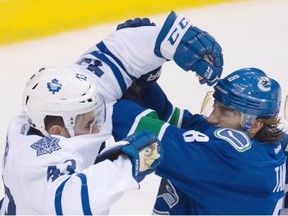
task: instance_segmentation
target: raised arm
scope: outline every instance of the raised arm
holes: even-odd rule
[[[144,26],[136,28],[126,28],[116,31],[88,50],[77,62],[86,67],[102,80],[104,92],[111,96],[111,100],[119,99],[135,79],[161,66],[168,60],[174,60],[178,66],[187,71],[195,71],[201,78],[201,83],[214,84],[221,75],[223,62],[222,49],[212,36],[196,27],[191,25],[191,22],[183,16],[178,16],[172,11],[161,28],[154,26]]]

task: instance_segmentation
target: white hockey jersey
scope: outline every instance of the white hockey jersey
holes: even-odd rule
[[[157,27],[151,27],[130,28],[117,31],[112,34],[86,52],[77,63],[91,71],[100,90],[106,101],[107,109],[106,123],[99,134],[78,136],[70,138],[55,136],[42,137],[37,135],[28,133],[29,129],[26,115],[22,112],[12,120],[7,133],[7,140],[2,170],[5,189],[5,196],[1,210],[1,214],[108,214],[110,206],[117,201],[125,191],[138,189],[139,185],[132,176],[132,166],[130,160],[122,157],[112,162],[107,160],[95,165],[94,162],[102,143],[111,135],[112,126],[112,106],[122,95],[131,84],[134,79],[162,65],[166,60],[156,56],[153,51],[157,35],[161,29]]]
[[[122,157],[112,162],[108,160],[94,165],[93,164],[101,146],[104,137],[99,134],[76,136],[68,139],[61,136],[53,136],[43,137],[36,135],[31,135],[27,134],[28,130],[27,117],[24,113],[21,113],[12,120],[8,131],[7,142],[3,167],[3,176],[5,187],[5,198],[0,212],[3,214],[104,214],[108,213],[109,207],[113,203],[127,190],[134,190],[138,188],[138,184],[134,179],[131,173],[132,166],[129,159]]]

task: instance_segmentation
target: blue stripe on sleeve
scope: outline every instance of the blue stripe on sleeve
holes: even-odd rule
[[[91,52],[90,54],[109,65],[109,66],[113,72],[116,78],[123,93],[127,90],[127,87],[121,72],[117,66],[112,62],[103,54],[97,53],[97,51],[93,51],[95,52]]]
[[[102,40],[100,43],[96,44],[96,46],[101,52],[106,54],[112,57],[114,61],[118,62],[117,63],[125,72],[130,78],[130,79],[134,80],[137,78],[129,74],[124,66],[120,60],[112,53],[111,52],[106,46],[103,42]]]
[[[85,175],[81,173],[77,175],[80,179],[82,184],[81,191],[81,196],[83,212],[84,215],[92,215],[91,209],[90,206],[89,196],[88,194],[87,179]]]
[[[81,195],[83,214],[86,215],[92,215],[91,209],[90,206],[87,184],[87,179],[85,175],[83,174],[78,174],[77,176],[80,178],[81,182]],[[54,203],[55,207],[56,214],[59,215],[63,215],[62,204],[62,194],[64,187],[66,183],[70,178],[69,178],[62,182],[61,184],[56,191]]]
[[[60,186],[57,189],[55,195],[54,206],[55,204],[55,210],[57,215],[63,215],[62,206],[62,201],[61,203],[62,198],[62,194],[64,187],[66,183],[70,178],[68,178],[63,182],[62,182]]]

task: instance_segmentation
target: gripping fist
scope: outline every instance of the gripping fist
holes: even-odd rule
[[[115,29],[118,30],[125,28],[129,28],[145,26],[155,26],[155,23],[150,21],[150,19],[148,18],[136,18],[134,19],[129,19],[124,22],[125,23],[118,24],[117,28]]]
[[[167,18],[157,38],[154,51],[157,56],[165,58],[169,61],[173,59],[178,66],[187,71],[191,70],[196,72],[200,77],[200,84],[206,83],[209,85],[214,85],[220,77],[222,73],[223,59],[221,46],[217,43],[213,37],[206,32],[196,27],[191,25],[190,21],[183,16],[178,16],[172,11]]]
[[[117,143],[118,145],[100,154],[97,158],[95,163],[98,163],[104,160],[108,159],[112,161],[118,158],[119,155],[122,154],[128,156],[132,163],[132,173],[134,178],[139,182],[143,180],[146,175],[152,173],[160,163],[163,158],[163,152],[162,148],[161,143],[151,132],[147,131],[141,131],[133,134],[127,137],[121,141]]]

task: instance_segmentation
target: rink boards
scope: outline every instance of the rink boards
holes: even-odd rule
[[[131,18],[144,16],[148,16],[153,14],[166,13],[172,10],[177,10],[208,5],[209,4],[215,4],[223,2],[231,2],[236,0],[195,0],[191,1],[183,0],[173,0],[169,1],[165,0],[146,0],[132,1],[126,0],[122,1],[114,0],[103,1],[91,0],[79,1],[81,0],[43,0],[39,1],[29,0],[0,0],[0,19],[1,23],[0,28],[0,45],[8,44],[25,40],[37,38],[53,34],[84,28],[90,26],[106,23],[118,20],[122,21]]]

